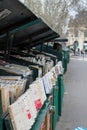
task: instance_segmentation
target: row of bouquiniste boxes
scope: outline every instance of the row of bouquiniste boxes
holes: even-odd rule
[[[23,95],[24,90],[26,83],[26,79],[17,79],[11,78],[10,81],[7,77],[7,79],[3,78],[1,80],[1,92],[3,103],[2,108],[4,114],[8,109],[9,111],[9,112],[13,128],[19,130],[19,128],[24,129],[23,127],[27,126],[26,127],[25,129],[27,130],[31,129],[32,125],[36,122],[36,120],[38,113],[44,104],[47,98],[47,95],[51,94],[56,82],[58,74],[60,74],[62,67],[60,61],[56,66],[52,68],[49,72],[45,74],[42,78],[38,79],[35,81],[30,85],[29,84],[29,88]],[[21,95],[22,93],[22,96],[19,95]],[[22,114],[22,118],[21,116]],[[24,125],[23,123],[24,121]],[[22,126],[21,124],[22,122]],[[7,97],[9,98],[6,98]]]

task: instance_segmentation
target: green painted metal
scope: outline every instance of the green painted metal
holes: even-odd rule
[[[63,58],[63,62],[64,74],[67,72],[67,59]]]
[[[65,48],[62,50],[63,54],[63,63],[64,73],[68,72],[67,71],[67,65],[69,62],[70,58],[69,53],[69,49],[67,48]]]
[[[62,98],[61,94],[62,96],[61,91],[61,77],[59,75],[58,79],[59,83],[59,116],[61,116],[62,106]]]
[[[43,21],[39,18],[40,19],[37,19],[33,21],[19,27],[15,29],[10,32],[12,34],[16,33],[18,31],[23,30],[29,27],[39,23]]]
[[[62,105],[63,101],[64,91],[65,89],[64,88],[63,75],[59,75],[58,79],[59,89],[59,116],[61,116],[62,110]]]
[[[11,34],[13,34],[17,32],[18,31],[23,30],[29,27],[39,23],[43,21],[39,18],[40,19],[37,19],[33,21],[23,25],[14,29],[8,32]],[[4,38],[6,35],[6,33],[3,34],[2,35],[1,33],[0,38]]]
[[[46,115],[48,110],[49,110],[50,106],[50,102],[47,100],[38,114],[37,119],[36,117],[36,122],[35,123],[31,129],[32,130],[40,130],[42,124]]]
[[[5,58],[8,62],[9,61],[9,57],[11,52],[12,47],[14,38],[14,35],[10,35],[10,33],[8,33],[7,36],[7,42],[5,51],[4,55],[5,53]]]
[[[53,106],[55,106],[55,113],[52,118],[52,130],[55,130],[57,121],[58,120],[58,116],[59,110],[58,111],[59,107],[58,109],[59,105],[58,107],[59,101],[58,102],[59,97],[58,99],[59,93],[58,80],[56,81],[56,85],[53,90]]]
[[[5,130],[13,130],[13,128],[9,115],[5,117],[4,120]]]
[[[67,60],[69,64],[70,60],[70,48],[68,46],[68,52],[67,50],[68,56],[68,60]]]
[[[63,76],[61,76],[61,88],[62,86],[61,91],[62,95],[62,99],[63,101],[64,93],[65,89]]]
[[[6,34],[2,34],[1,33],[0,38],[2,38],[6,37]]]
[[[57,35],[56,33],[54,36],[54,33],[51,37],[51,35],[46,38],[43,38],[43,42],[51,39],[52,37],[52,39],[56,37]]]
[[[64,54],[65,60],[66,58],[68,63],[68,60],[70,51],[69,47],[67,47],[62,50]]]
[[[57,121],[58,121],[59,116],[61,116],[62,110],[63,99],[65,88],[64,90],[64,86],[63,75],[59,75],[56,82],[56,85],[53,90],[53,106],[55,106],[55,109],[56,111],[52,118],[53,122],[52,120],[52,130],[55,130]]]

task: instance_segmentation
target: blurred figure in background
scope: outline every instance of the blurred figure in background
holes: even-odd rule
[[[61,43],[54,43],[53,49],[57,50],[57,52],[58,56],[57,56],[60,62],[61,61],[62,61],[63,56],[62,51],[62,45],[59,44]]]
[[[74,41],[74,55],[76,55],[76,53],[78,46],[78,41]]]

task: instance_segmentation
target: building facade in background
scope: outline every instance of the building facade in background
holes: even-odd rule
[[[78,47],[81,51],[83,48],[84,41],[87,41],[87,11],[83,9],[84,10],[79,11],[77,15],[76,14],[75,18],[71,18],[70,20],[68,33],[67,36],[69,40],[69,43],[67,43],[71,45],[74,44],[75,41],[78,41]]]
[[[68,42],[69,40],[68,44],[71,45],[73,45],[75,41],[78,41],[78,47],[81,51],[83,49],[83,45],[86,40],[87,42],[87,28],[81,27],[77,28],[73,27],[70,27],[68,33],[67,38],[68,36]]]

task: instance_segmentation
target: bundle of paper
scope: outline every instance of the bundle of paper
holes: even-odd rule
[[[47,80],[46,76],[43,76],[42,78],[45,90],[46,94],[50,94],[52,91],[49,84],[48,80]]]
[[[55,72],[57,77],[60,73],[59,72],[59,69],[58,64],[54,66]]]
[[[46,56],[41,54],[37,54],[39,55],[28,57],[21,57],[20,55],[19,59],[20,59],[34,63],[39,65],[43,66],[44,74],[50,71],[54,64],[54,63],[50,56]]]
[[[46,62],[44,68],[44,74],[48,73],[50,70],[51,69],[50,66],[49,62]]]
[[[57,67],[58,67],[59,74],[63,74],[63,68],[62,63],[63,62],[59,61],[56,66]]]
[[[41,54],[37,54],[39,55],[36,55],[36,57],[20,57],[20,59],[22,59],[26,61],[31,61],[29,62],[40,64],[38,65],[48,66],[44,69],[48,68],[48,71],[45,71],[45,73],[49,71],[51,67],[52,69],[53,65],[53,62],[50,57],[51,56],[46,56]]]
[[[0,80],[12,80],[10,81],[19,80],[21,79],[21,76],[0,76]]]
[[[52,91],[54,86],[55,86],[55,83],[56,79],[53,72],[51,71],[47,73],[42,77],[42,78],[44,86],[46,93],[47,94],[51,94]]]
[[[55,65],[51,70],[52,74],[53,72],[53,76],[56,82],[58,74],[58,68],[56,73],[56,70]]]
[[[31,94],[31,90],[29,89],[28,88],[27,92],[26,92],[19,98],[18,99],[16,102],[9,106],[9,112],[10,116],[13,126],[14,130],[30,130],[35,121],[35,120],[37,116],[37,112],[34,102],[33,98],[34,99],[33,95]]]
[[[8,64],[9,63],[3,60],[0,60],[0,65],[4,65],[3,66]]]
[[[4,70],[10,73],[18,74],[19,75],[23,75],[24,77],[31,74],[31,71],[28,67],[14,64],[7,64],[9,65],[1,66],[0,65],[0,69]]]
[[[38,113],[39,109],[40,110],[46,99],[46,96],[43,84],[42,79],[40,79],[36,80],[33,84],[30,85],[30,90],[33,97],[34,103]]]
[[[12,104],[9,107],[9,112],[12,123],[13,124],[13,128],[16,130],[30,130],[35,121],[39,111],[43,105],[46,99],[47,98],[45,93],[44,86],[43,82],[41,78],[38,79],[29,86],[29,89]]]
[[[34,63],[41,65],[42,65],[42,62],[38,59],[35,57],[20,57],[20,59]]]
[[[42,68],[37,65],[31,65],[31,67],[38,69],[38,77],[37,75],[38,78],[42,77],[43,73]]]
[[[45,61],[45,56],[40,54],[38,54],[38,55],[26,57],[20,57],[20,59],[21,59],[35,63],[37,63],[41,65],[45,62],[41,62],[44,61]]]
[[[46,96],[44,86],[42,79],[43,78],[40,78],[36,80],[35,83],[38,89],[39,96],[41,99],[43,105],[46,99]]]
[[[56,80],[52,72],[51,71],[47,73],[47,76],[52,87],[56,84],[55,83]]]
[[[0,85],[1,95],[2,105],[2,109],[3,113],[7,111],[9,105],[13,103],[20,95],[24,93],[26,85],[27,80],[25,79],[21,79],[17,81],[15,81],[11,80],[13,81],[9,80],[0,80]]]
[[[44,68],[44,72],[45,74],[51,70],[53,66],[54,65],[53,60],[49,60],[48,62],[48,59],[45,63]]]
[[[21,57],[21,56],[18,58],[26,61],[34,62],[33,61],[34,58],[32,57]]]

